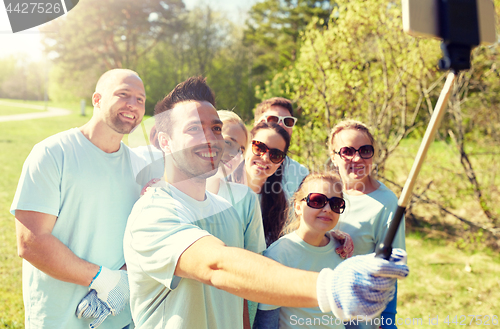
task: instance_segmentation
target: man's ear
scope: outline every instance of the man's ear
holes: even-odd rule
[[[94,92],[92,96],[92,105],[95,107],[100,107],[101,94],[97,92]]]
[[[157,134],[158,142],[159,146],[161,149],[165,154],[170,153],[171,153],[170,149],[170,145],[171,141],[168,135],[164,132],[158,132]]]

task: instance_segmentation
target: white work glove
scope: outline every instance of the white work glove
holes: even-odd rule
[[[89,324],[89,328],[92,329],[97,328],[111,313],[111,312],[104,302],[97,297],[97,293],[93,288],[80,302],[78,306],[77,305],[76,315],[79,319],[83,318],[87,319],[94,318],[95,320]]]
[[[98,298],[104,302],[114,316],[119,314],[125,307],[129,303],[130,295],[127,272],[122,270],[111,270],[102,266],[100,272],[90,285],[89,288],[96,290]]]
[[[403,279],[410,273],[406,262],[406,251],[395,247],[392,252],[390,261],[377,257],[373,254],[356,256],[343,261],[333,270],[326,268],[320,272],[317,283],[317,295],[319,306],[322,312],[332,312],[338,318],[342,320],[350,320],[360,316],[366,320],[378,316],[385,308],[394,295],[396,279]]]

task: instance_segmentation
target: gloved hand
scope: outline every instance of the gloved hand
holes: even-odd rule
[[[92,329],[97,328],[107,317],[111,312],[104,302],[97,297],[97,293],[93,288],[80,302],[78,306],[77,305],[76,315],[79,319],[84,318],[94,318],[95,320],[89,324],[89,328]]]
[[[336,230],[334,231],[330,231],[331,236],[336,239],[341,243],[341,246],[337,247],[336,249],[336,253],[341,257],[345,259],[348,258],[352,257],[354,249],[354,245],[351,236],[347,233],[340,231]]]
[[[98,298],[103,302],[104,302],[114,316],[121,312],[129,302],[130,295],[127,272],[122,270],[111,270],[102,266],[101,269],[97,276],[90,285],[89,288],[96,290]]]
[[[374,254],[355,256],[341,263],[333,270],[326,268],[320,272],[317,283],[317,296],[320,309],[324,312],[332,311],[335,316],[343,321],[362,316],[364,320],[373,318],[382,312],[394,294],[396,279],[403,279],[410,273],[406,262],[406,251],[396,248],[392,252],[390,261],[380,258],[376,258]]]

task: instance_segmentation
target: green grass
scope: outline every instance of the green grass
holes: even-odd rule
[[[408,262],[411,272],[407,279],[399,282],[398,301],[398,316],[400,322],[410,318],[423,318],[423,324],[417,327],[422,328],[448,328],[449,326],[443,322],[449,314],[451,322],[455,316],[468,315],[495,315],[500,316],[500,258],[498,254],[486,249],[482,251],[464,250],[458,250],[453,243],[446,242],[446,237],[443,233],[439,239],[428,239],[416,235],[407,237]],[[429,317],[434,318],[438,316],[439,326],[428,325]],[[468,325],[471,318],[467,318]],[[411,326],[402,326],[403,329]]]
[[[447,315],[455,316],[474,314],[500,315],[500,258],[498,253],[482,247],[480,238],[476,244],[467,239],[459,243],[456,239],[452,239],[444,232],[430,228],[425,231],[410,234],[407,238],[407,248],[409,256],[410,276],[405,280],[399,282],[398,317],[403,321],[410,318],[422,318],[423,322],[418,328],[447,328],[455,326],[442,323]],[[22,165],[33,146],[45,138],[59,132],[83,125],[91,116],[81,117],[79,113],[79,104],[56,104],[50,103],[49,106],[73,109],[73,115],[24,121],[0,122],[0,166],[2,173],[0,186],[0,328],[24,328],[24,320],[21,283],[21,259],[17,256],[16,247],[14,219],[9,210],[21,171]],[[435,194],[443,193],[442,197],[457,207],[456,211],[466,214],[477,212],[477,208],[463,210],[459,205],[470,204],[459,195],[454,195],[461,189],[460,177],[455,179],[451,176],[458,175],[457,161],[453,152],[444,144],[435,143],[429,153],[428,161],[422,170],[421,184],[426,184],[429,179],[434,179],[436,187]],[[404,142],[389,166],[395,179],[404,181],[420,142],[411,140]],[[494,166],[490,158],[480,156],[474,159],[478,165],[487,168]],[[439,323],[436,327],[428,325],[428,318],[439,316]],[[426,213],[423,207],[421,214],[427,216],[434,216],[436,211],[431,209]],[[398,328],[410,328],[418,325],[403,325]],[[442,172],[448,173],[435,176],[430,175]],[[467,264],[472,268],[470,272],[466,271]],[[498,177],[494,177],[495,184],[499,183]],[[86,113],[92,113],[90,107]]]
[[[70,105],[66,104],[57,104],[57,106],[74,110],[73,115],[23,121],[0,122],[0,167],[2,171],[2,178],[0,182],[0,283],[0,328],[24,328],[24,319],[21,284],[21,259],[17,256],[15,234],[14,217],[9,213],[10,205],[12,201],[24,161],[35,144],[48,137],[64,130],[82,125],[89,120],[89,116],[82,118],[79,114],[79,104]],[[48,106],[56,106],[52,103]],[[42,105],[42,102],[36,103]]]
[[[26,108],[14,106],[10,106],[2,104],[0,104],[0,116],[4,116],[20,114],[37,112],[37,113],[41,111],[39,110]]]
[[[419,194],[425,191],[426,196],[442,205],[457,215],[470,221],[491,227],[492,225],[484,214],[475,197],[470,183],[460,162],[459,154],[454,144],[441,141],[431,145],[415,186],[414,193]],[[500,160],[500,145],[489,145],[483,142],[468,142],[466,149],[487,204],[495,215],[500,217],[500,177],[497,166]],[[396,151],[386,164],[386,169],[383,175],[403,186],[412,166],[421,140],[404,140]],[[417,216],[425,218],[432,218],[436,221],[450,224],[457,223],[456,219],[439,212],[436,207],[421,204],[414,207],[413,211]],[[399,196],[400,191],[392,185],[388,184]]]

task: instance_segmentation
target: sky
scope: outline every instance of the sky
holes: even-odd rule
[[[12,33],[5,6],[0,3],[0,58],[11,55],[26,54],[28,60],[37,61],[43,59],[43,48],[40,41],[40,34],[37,27],[24,31],[16,33]],[[189,9],[198,4],[209,4],[214,10],[227,12],[229,18],[236,22],[243,22],[245,13],[257,0],[183,0],[187,8]],[[81,2],[86,0],[79,0]]]

